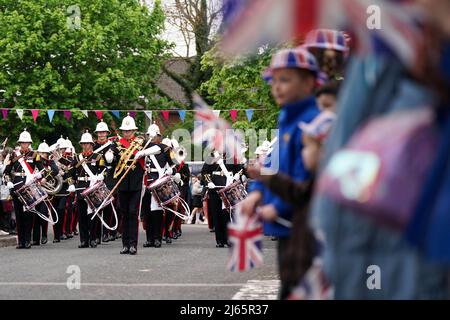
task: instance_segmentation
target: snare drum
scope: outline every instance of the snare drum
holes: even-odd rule
[[[247,192],[244,186],[240,181],[237,181],[226,187],[219,190],[218,189],[218,194],[222,200],[224,204],[227,209],[232,209],[239,203],[247,197]]]
[[[82,192],[81,195],[86,201],[90,209],[94,212],[98,211],[110,204],[115,198],[111,196],[102,206],[103,201],[109,196],[110,192],[106,185],[103,181],[97,181],[96,183]]]
[[[23,203],[25,211],[29,211],[33,209],[47,198],[49,197],[47,193],[38,182],[36,178],[19,188],[16,192],[20,201]]]
[[[180,192],[177,185],[173,180],[172,177],[167,175],[157,180],[148,186],[148,187],[152,192],[154,196],[158,202],[160,206],[166,206],[171,203],[177,202],[180,195]]]

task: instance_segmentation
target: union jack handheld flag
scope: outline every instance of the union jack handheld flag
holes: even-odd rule
[[[231,157],[240,160],[242,156],[242,152],[241,152],[244,139],[240,133],[232,129],[229,123],[223,119],[219,118],[218,114],[213,110],[196,94],[194,94],[193,99],[195,106],[195,119],[201,124],[195,127],[192,135],[193,143],[199,145],[206,143],[208,148],[211,149],[216,150],[221,153],[225,153]]]
[[[257,216],[249,217],[241,215],[237,207],[234,221],[228,224],[228,235],[231,246],[229,253],[229,259],[227,265],[227,269],[233,272],[240,272],[247,271],[253,268],[261,266],[263,263],[262,244],[263,234],[263,228],[262,223],[258,220]]]

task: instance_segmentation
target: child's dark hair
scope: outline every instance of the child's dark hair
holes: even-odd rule
[[[328,94],[332,95],[337,96],[339,89],[340,85],[340,81],[336,80],[331,80],[333,81],[328,82],[316,90],[316,95],[315,93],[316,98],[323,94]]]

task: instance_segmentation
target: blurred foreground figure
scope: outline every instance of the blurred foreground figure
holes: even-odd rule
[[[417,207],[412,214],[405,232],[391,229],[363,216],[360,212],[322,195],[316,195],[312,211],[314,225],[323,231],[325,236],[324,269],[333,286],[336,299],[448,299],[447,264],[450,260],[450,245],[444,235],[450,231],[450,223],[443,213],[450,210],[450,202],[444,195],[450,186],[449,159],[450,152],[448,110],[449,102],[447,94],[450,82],[450,62],[449,47],[442,38],[448,30],[448,19],[438,19],[443,15],[442,10],[447,9],[446,18],[450,15],[449,1],[417,1],[428,4],[430,20],[438,24],[424,28],[425,46],[421,61],[426,68],[422,68],[422,73],[414,71],[414,75],[398,58],[388,54],[380,54],[374,50],[370,55],[352,57],[338,101],[339,117],[328,142],[322,167],[325,167],[336,152],[346,145],[357,129],[369,119],[403,110],[415,110],[419,108],[429,108],[436,116],[435,125],[442,139],[436,155],[431,155],[433,164],[428,176],[421,184]],[[395,138],[396,128],[391,128]],[[419,150],[412,157],[419,157]],[[402,190],[398,190],[398,195],[402,196]]]

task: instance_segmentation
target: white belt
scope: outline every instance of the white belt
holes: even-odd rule
[[[224,176],[224,175],[223,171],[213,171],[212,173],[213,175],[217,175]]]
[[[159,172],[156,168],[152,168],[148,171],[150,172],[154,172],[158,173]]]
[[[13,176],[18,177],[25,177],[26,175],[26,173],[24,172],[15,172],[14,171]]]
[[[88,177],[77,177],[77,181],[90,181],[90,178]]]

